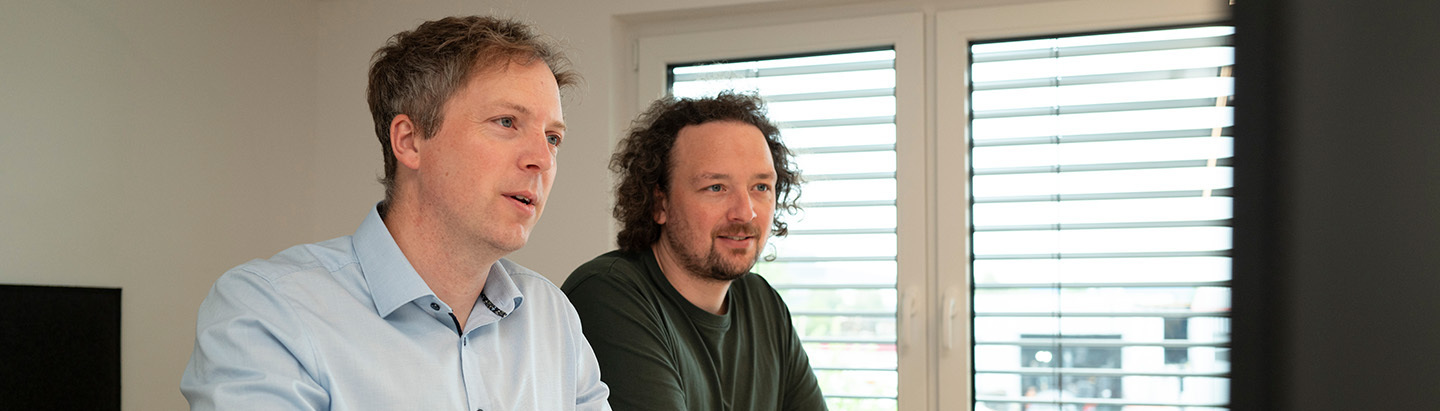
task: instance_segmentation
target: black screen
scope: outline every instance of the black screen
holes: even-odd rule
[[[5,285],[0,285],[0,405],[8,410],[120,410],[120,289]]]

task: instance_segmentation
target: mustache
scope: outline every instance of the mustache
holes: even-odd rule
[[[740,236],[759,237],[761,234],[761,230],[753,224],[749,223],[730,223],[713,230],[713,236]]]

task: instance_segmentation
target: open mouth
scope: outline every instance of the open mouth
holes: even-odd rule
[[[532,205],[533,201],[529,198],[525,196],[521,195],[509,195],[509,197],[527,205]]]

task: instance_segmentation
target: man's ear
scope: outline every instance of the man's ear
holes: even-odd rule
[[[667,212],[668,208],[668,199],[663,191],[658,188],[654,190],[655,203],[652,217],[655,223],[662,225],[665,224],[668,218]]]
[[[415,124],[406,114],[399,114],[394,117],[389,125],[390,144],[397,163],[406,168],[417,171],[420,166],[420,152],[419,147],[423,138]]]

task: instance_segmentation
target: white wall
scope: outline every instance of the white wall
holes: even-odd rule
[[[615,59],[624,45],[616,15],[698,8],[703,5],[741,4],[756,0],[635,0],[624,2],[600,2],[551,0],[474,2],[432,1],[393,2],[387,1],[321,1],[318,40],[318,96],[315,177],[309,204],[313,212],[312,237],[321,238],[351,234],[369,207],[382,198],[384,192],[375,179],[383,173],[379,148],[364,97],[369,58],[392,34],[413,28],[423,21],[450,15],[491,14],[511,17],[533,23],[538,29],[568,45],[567,55],[585,79],[581,86],[570,91],[563,102],[568,131],[560,156],[558,175],[544,214],[526,247],[508,257],[543,274],[558,284],[578,265],[614,247],[610,224],[611,185],[607,166],[613,138],[629,124],[615,120],[622,74]]]
[[[380,158],[363,97],[369,56],[391,34],[444,15],[488,13],[519,17],[572,44],[571,57],[587,82],[565,101],[570,130],[552,200],[530,245],[512,257],[561,282],[573,267],[611,247],[607,163],[611,137],[623,127],[612,122],[616,15],[741,2],[745,0],[637,1],[611,5],[560,1],[469,3],[454,2],[302,1],[199,2],[168,0],[113,2],[0,0],[0,261],[0,283],[122,287],[122,407],[127,410],[186,410],[177,386],[193,344],[195,311],[213,282],[225,270],[252,258],[264,258],[286,247],[351,233],[371,204],[380,198]]]
[[[256,257],[267,256],[293,243],[311,240],[309,200],[314,163],[316,44],[316,4],[296,1],[198,2],[177,0],[109,1],[0,1],[0,283],[122,287],[122,400],[126,410],[185,410],[177,385],[193,344],[196,309],[216,277],[229,267]],[[62,317],[66,307],[53,307]]]
[[[935,8],[936,2],[975,5],[1029,0],[917,0],[890,2],[847,0],[639,0],[600,2],[567,0],[489,1],[268,0],[240,2],[199,2],[179,0],[90,1],[0,0],[0,283],[123,287],[122,396],[125,410],[185,410],[177,385],[193,344],[195,311],[216,277],[229,268],[253,258],[265,258],[286,247],[352,233],[370,206],[381,198],[379,149],[363,97],[369,56],[391,35],[426,20],[456,14],[498,14],[526,20],[570,45],[569,55],[586,82],[567,97],[565,111],[570,129],[550,203],[528,246],[510,257],[560,282],[577,265],[612,247],[608,159],[613,139],[628,126],[635,99],[630,45],[637,33],[745,26],[777,21]],[[833,10],[810,13],[818,5]]]

